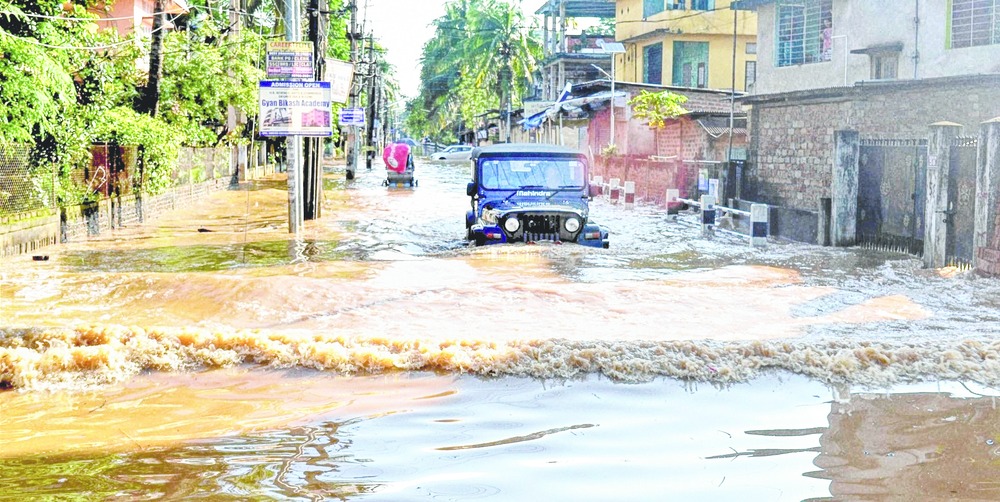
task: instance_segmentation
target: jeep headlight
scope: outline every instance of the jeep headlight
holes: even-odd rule
[[[512,234],[516,232],[520,227],[520,223],[518,219],[514,216],[510,216],[504,221],[503,226],[506,231]]]
[[[564,227],[567,232],[574,233],[578,231],[581,227],[581,223],[580,219],[573,217],[566,219],[564,223]]]

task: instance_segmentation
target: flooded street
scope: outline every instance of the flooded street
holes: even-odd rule
[[[279,178],[253,183],[98,240],[46,248],[47,262],[26,256],[3,260],[0,275],[0,500],[76,496],[86,499],[357,500],[665,500],[851,500],[987,500],[1000,498],[1000,451],[995,386],[1000,385],[1000,282],[955,270],[923,270],[918,258],[879,250],[825,248],[775,241],[763,249],[751,249],[745,237],[723,232],[704,239],[694,213],[670,221],[662,209],[594,200],[591,217],[611,230],[610,250],[544,243],[474,248],[464,241],[468,164],[420,160],[416,188],[385,188],[381,164],[347,182],[342,169],[328,170],[323,215],[296,238],[288,234],[286,181]]]

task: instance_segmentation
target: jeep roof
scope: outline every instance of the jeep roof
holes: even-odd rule
[[[582,151],[575,149],[563,146],[545,144],[525,143],[504,143],[499,144],[475,148],[471,155],[472,160],[477,160],[480,156],[495,157],[536,156],[575,157],[586,156]]]

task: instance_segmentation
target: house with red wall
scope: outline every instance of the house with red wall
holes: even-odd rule
[[[155,0],[118,0],[110,3],[100,2],[87,10],[103,18],[96,22],[101,30],[112,28],[122,35],[126,35],[136,32],[149,37],[152,31]],[[168,23],[171,17],[187,13],[190,9],[186,0],[165,0],[164,7]],[[171,29],[169,23],[167,29]]]

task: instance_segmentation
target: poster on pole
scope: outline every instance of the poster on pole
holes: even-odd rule
[[[314,59],[314,49],[313,42],[270,41],[267,43],[266,64],[267,80],[315,80]]]
[[[354,64],[349,62],[327,58],[326,62],[324,80],[331,83],[331,97],[334,102],[341,103],[347,103],[353,82],[354,74]]]
[[[261,81],[259,87],[260,123],[260,136],[304,136],[323,137],[332,135],[330,82]]]

